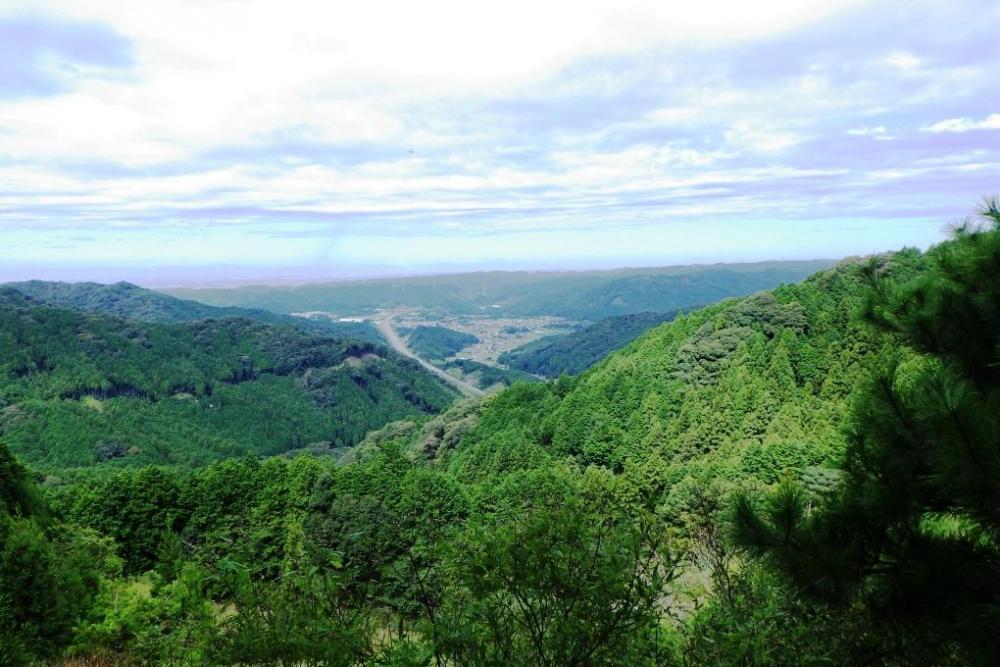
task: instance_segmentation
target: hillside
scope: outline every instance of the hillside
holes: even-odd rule
[[[419,325],[412,329],[399,331],[405,336],[407,344],[411,350],[419,356],[428,360],[440,362],[454,355],[467,346],[477,343],[479,340],[476,336],[441,326],[433,326]]]
[[[221,289],[164,289],[168,294],[213,305],[261,308],[283,313],[319,311],[348,315],[374,311],[379,308],[416,307],[440,313],[455,314],[477,314],[485,311],[513,315],[545,315],[581,320],[597,320],[612,316],[650,311],[665,312],[706,304],[728,297],[746,295],[787,282],[796,282],[817,271],[832,266],[833,261],[774,262],[572,272],[495,272],[356,281],[294,286],[255,286]]]
[[[30,560],[30,578],[16,579],[21,551],[0,549],[0,591],[53,581],[77,569],[101,585],[80,586],[72,605],[49,585],[0,609],[0,625],[31,657],[64,654],[199,664],[497,664],[662,665],[995,664],[996,552],[997,388],[997,250],[1000,245],[1000,210],[990,233],[969,230],[926,254],[912,249],[841,264],[796,284],[714,304],[660,324],[581,374],[542,383],[520,383],[483,399],[457,401],[441,414],[415,411],[368,434],[342,461],[310,456],[231,459],[196,468],[169,466],[103,468],[103,474],[47,479],[41,490],[59,531],[31,528],[36,553],[107,553],[111,540],[122,560],[93,575],[95,558],[71,566],[52,557]],[[22,313],[24,324],[2,328],[35,353],[9,366],[10,383],[22,392],[73,385],[47,365],[45,353],[69,349],[66,368],[81,368],[93,330],[75,312],[33,308],[16,294],[7,309]],[[20,332],[53,319],[74,323],[52,351]],[[212,322],[199,325],[222,339],[211,347],[223,355],[262,344],[250,334],[230,344]],[[36,493],[26,474],[10,462],[19,499]],[[254,366],[277,376],[282,354],[254,356]],[[163,381],[143,386],[161,404],[175,387]],[[254,381],[237,366],[226,369],[238,387]],[[60,633],[38,629],[47,618],[67,619]],[[114,341],[125,359],[137,358],[124,341]],[[148,324],[150,342],[168,335]],[[90,393],[79,402],[115,401]],[[279,349],[296,349],[299,331]],[[0,533],[14,524],[0,516]]]
[[[374,327],[366,323],[338,323],[325,318],[301,318],[260,309],[210,306],[199,302],[177,298],[125,282],[108,285],[96,283],[68,283],[33,280],[0,285],[0,289],[13,289],[39,302],[62,308],[69,308],[88,312],[125,317],[148,322],[163,323],[179,323],[236,317],[274,325],[293,325],[311,332],[380,343],[384,342]]]
[[[572,381],[513,389],[485,403],[480,424],[448,460],[456,471],[507,472],[512,451],[522,462],[527,451],[543,466],[563,456],[620,470],[630,461],[655,455],[668,464],[676,484],[672,494],[683,494],[687,478],[755,478],[771,483],[782,470],[832,466],[845,445],[839,429],[854,392],[884,346],[892,345],[852,317],[863,301],[866,287],[851,263],[818,274],[797,285],[789,285],[741,299],[730,300],[683,315],[652,330]],[[908,250],[886,258],[886,271],[901,278],[912,274],[921,263],[921,254]]]
[[[515,369],[507,369],[485,364],[469,359],[458,358],[449,360],[440,366],[446,370],[460,372],[465,381],[473,383],[480,388],[486,390],[498,386],[508,387],[517,382],[527,382],[532,383],[540,380],[534,376]]]
[[[468,414],[462,414],[464,436],[444,448],[431,448],[456,474],[471,479],[510,474],[515,469],[550,466],[568,456],[583,465],[598,465],[620,472],[636,462],[660,461],[669,480],[664,500],[678,517],[693,486],[706,481],[775,482],[783,471],[822,478],[837,461],[846,443],[840,426],[866,376],[893,343],[855,318],[868,292],[857,263],[847,262],[795,284],[702,308],[655,327],[576,378],[535,385],[520,385],[484,401],[476,411],[476,428],[468,428]],[[884,256],[882,273],[902,282],[920,271],[924,261],[920,252],[908,250]]]
[[[278,327],[242,319],[209,320],[184,324],[156,324],[48,307],[9,289],[0,293],[0,433],[14,452],[29,464],[42,467],[85,466],[97,462],[194,464],[247,453],[272,454],[320,442],[336,448],[354,444],[372,428],[403,416],[438,411],[453,399],[453,392],[413,363],[375,344],[311,335],[293,327]]]
[[[565,374],[579,374],[614,351],[624,346],[652,327],[674,318],[677,313],[639,313],[606,318],[576,331],[544,337],[526,344],[500,355],[499,362],[511,368],[535,375],[555,378]]]

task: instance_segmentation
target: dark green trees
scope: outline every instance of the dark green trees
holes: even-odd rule
[[[24,468],[15,461],[4,444],[0,441],[0,665],[30,664],[54,656],[72,640],[74,627],[87,611],[101,587],[103,576],[117,565],[111,542],[90,531],[60,524],[50,518]]]
[[[902,286],[885,282],[876,262],[864,269],[873,288],[864,314],[871,323],[895,336],[903,345],[876,376],[854,410],[842,489],[829,504],[812,509],[815,499],[788,483],[759,507],[744,496],[736,503],[738,540],[758,553],[769,555],[807,593],[830,603],[861,604],[880,624],[883,645],[895,640],[893,651],[904,660],[938,662],[950,659],[996,665],[1000,657],[1000,447],[1000,213],[996,199],[984,206],[985,225],[965,224],[956,231],[955,239],[928,252],[929,270]]]

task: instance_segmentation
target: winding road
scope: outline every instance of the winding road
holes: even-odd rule
[[[392,321],[399,312],[387,312],[372,320],[372,321],[391,347],[397,352],[414,360],[427,370],[453,386],[466,396],[479,397],[486,395],[484,391],[449,374],[420,357],[410,350],[394,328]]]

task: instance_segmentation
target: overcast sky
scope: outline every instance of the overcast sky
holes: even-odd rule
[[[957,0],[942,2],[779,1],[697,2],[478,1],[327,2],[7,0],[0,3],[0,278],[129,278],[152,285],[228,278],[323,277],[481,268],[624,266],[790,258],[828,258],[937,242],[946,224],[970,213],[983,195],[1000,192],[1000,3]]]

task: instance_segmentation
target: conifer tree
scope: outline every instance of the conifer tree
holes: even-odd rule
[[[814,499],[793,484],[784,484],[763,503],[745,495],[736,498],[736,541],[775,563],[804,592],[828,604],[864,604],[885,631],[895,630],[904,659],[930,664],[951,660],[998,665],[1000,621],[1000,203],[992,198],[982,208],[983,223],[965,222],[955,230],[954,239],[928,251],[930,270],[905,285],[892,285],[882,278],[883,267],[872,263],[863,269],[872,286],[864,318],[902,343],[855,407],[841,490],[828,504],[811,510]]]

